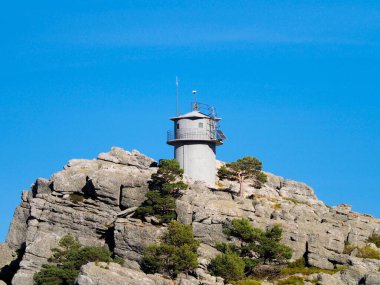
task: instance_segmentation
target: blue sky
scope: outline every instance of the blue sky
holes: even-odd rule
[[[180,77],[181,112],[189,111],[192,89],[198,89],[199,100],[216,106],[228,139],[218,150],[218,159],[230,161],[246,155],[256,156],[263,161],[265,170],[287,178],[305,182],[313,187],[319,198],[330,205],[342,203],[352,204],[354,210],[380,216],[380,172],[378,166],[380,155],[380,3],[373,1],[93,1],[9,1],[1,3],[0,16],[1,43],[0,48],[0,153],[1,165],[0,238],[4,240],[15,208],[19,203],[22,189],[28,189],[37,177],[49,177],[72,158],[91,158],[115,145],[131,150],[136,149],[156,159],[172,157],[172,148],[165,144],[166,132],[172,126],[168,118],[175,114],[175,75]]]

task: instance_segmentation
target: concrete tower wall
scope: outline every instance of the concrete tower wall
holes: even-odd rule
[[[175,158],[183,169],[185,174],[195,180],[199,180],[204,181],[213,186],[215,182],[216,170],[216,160],[215,143],[197,142],[189,142],[184,143],[178,143],[175,147]]]
[[[210,130],[210,124],[213,121],[207,118],[200,118],[192,119],[194,118],[189,119],[185,118],[187,119],[182,119],[175,122],[174,121],[176,130],[181,129],[193,129],[206,130]],[[214,125],[213,127],[212,125],[212,129],[215,129]],[[178,128],[177,126],[178,123]]]

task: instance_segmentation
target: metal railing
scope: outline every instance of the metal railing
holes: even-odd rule
[[[219,140],[218,135],[215,131],[202,130],[195,128],[188,128],[184,129],[178,129],[175,131],[168,131],[167,134],[167,141],[180,140]]]

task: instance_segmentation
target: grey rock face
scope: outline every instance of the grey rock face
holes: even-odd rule
[[[38,179],[29,192],[23,192],[23,199],[21,205],[17,208],[8,234],[7,241],[10,246],[15,249],[25,246],[25,253],[20,264],[20,268],[13,279],[13,284],[32,284],[32,278],[35,272],[39,271],[42,264],[46,263],[51,254],[51,248],[55,247],[61,237],[68,233],[74,234],[83,245],[104,245],[110,241],[112,247],[113,239],[114,223],[118,214],[133,204],[137,206],[143,201],[142,194],[123,198],[122,189],[127,188],[132,192],[138,189],[145,193],[147,189],[147,181],[156,168],[146,168],[154,161],[136,152],[131,153],[124,151],[118,150],[110,152],[114,155],[122,155],[123,161],[117,164],[104,160],[87,160],[77,159],[71,160],[63,170],[53,175],[50,180]],[[73,194],[77,195],[77,200],[72,198]],[[128,155],[131,162],[127,165]]]
[[[107,245],[118,255],[124,258],[127,264],[125,268],[112,265],[112,269],[101,268],[93,264],[83,268],[77,284],[128,284],[141,277],[149,284],[167,284],[165,278],[146,275],[139,270],[138,263],[141,259],[144,248],[150,244],[159,242],[165,227],[154,224],[153,217],[144,222],[130,217],[136,209],[145,199],[151,174],[158,170],[153,160],[135,151],[130,152],[117,148],[112,148],[110,152],[100,154],[96,160],[72,159],[60,172],[53,174],[49,180],[40,178],[35,182],[30,191],[23,191],[21,204],[16,209],[7,237],[8,253],[25,247],[25,252],[21,260],[20,267],[13,279],[12,284],[31,285],[34,273],[38,271],[51,255],[51,250],[65,234],[71,233],[84,245]],[[254,188],[248,180],[244,187],[245,198],[240,198],[238,194],[239,186],[236,182],[226,181],[221,182],[221,189],[210,189],[205,184],[189,182],[190,186],[176,202],[178,220],[183,223],[192,225],[195,237],[201,241],[199,252],[199,267],[194,277],[180,276],[176,282],[180,284],[203,284],[216,285],[223,284],[223,280],[210,276],[206,269],[209,262],[218,252],[215,248],[216,242],[227,241],[222,228],[236,218],[246,218],[256,227],[263,229],[279,224],[283,229],[283,242],[294,250],[293,259],[305,256],[310,265],[327,269],[349,264],[348,268],[334,275],[318,275],[319,284],[356,284],[365,280],[366,284],[377,284],[379,261],[361,259],[343,254],[345,241],[356,246],[364,246],[368,237],[373,233],[380,233],[380,221],[368,215],[352,212],[350,206],[344,204],[329,208],[315,196],[313,190],[305,184],[290,180],[267,173],[268,181],[261,189]],[[105,277],[111,273],[116,276],[115,282],[127,280],[123,283],[104,283],[100,271]],[[0,257],[8,261],[10,256],[0,248]]]
[[[117,147],[112,147],[110,152],[106,153],[101,153],[98,155],[98,159],[111,162],[118,164],[121,164],[131,166],[135,166],[139,168],[146,169],[152,166],[155,162],[154,160],[142,154],[135,150],[131,152],[129,152]]]
[[[157,274],[153,275],[147,275],[143,272],[123,267],[118,264],[110,263],[109,264],[101,262],[97,264],[93,263],[89,263],[81,268],[81,271],[76,281],[76,285],[105,285],[103,284],[112,285],[128,284],[131,285],[173,285],[173,282],[169,279],[167,279]]]
[[[10,279],[9,276],[11,276],[12,272],[17,268],[15,263],[17,262],[17,253],[13,250],[11,249],[7,243],[0,243],[0,266],[1,270],[0,275],[0,279],[6,280]]]
[[[212,276],[201,269],[197,270],[197,277],[187,276],[184,274],[180,274],[174,282],[168,278],[158,274],[146,274],[141,271],[123,267],[118,264],[112,263],[107,264],[107,263],[100,262],[97,264],[93,263],[89,263],[81,267],[81,271],[76,281],[76,285],[118,285],[122,284],[137,285],[171,285],[175,284],[180,285],[225,285],[222,278]]]
[[[7,243],[0,243],[0,268],[2,268],[5,266],[10,264],[16,257],[16,252],[11,249]]]
[[[151,244],[156,244],[160,242],[160,238],[166,228],[152,225],[147,223],[144,223],[139,220],[133,219],[128,219],[118,218],[115,222],[115,230],[114,234],[115,240],[115,253],[120,256],[126,259],[136,261],[140,261],[142,256],[143,251],[145,247]]]
[[[14,213],[13,217],[7,236],[6,241],[11,248],[15,250],[22,248],[25,244],[26,239],[25,239],[27,231],[27,221],[29,217],[30,209],[30,204],[28,203],[27,192],[23,191],[22,201],[20,205],[16,209]]]

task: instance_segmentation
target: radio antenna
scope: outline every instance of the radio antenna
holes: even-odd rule
[[[179,110],[179,85],[178,76],[176,76],[176,112],[178,117],[180,115]]]
[[[192,93],[194,97],[194,103],[193,108],[194,110],[198,110],[198,107],[200,106],[198,106],[196,94],[197,94],[197,90],[193,90]]]

